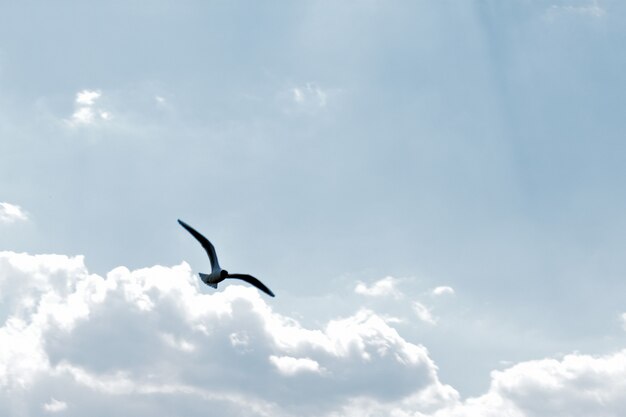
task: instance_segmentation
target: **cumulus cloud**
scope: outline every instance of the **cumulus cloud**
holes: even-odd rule
[[[0,202],[0,223],[13,223],[17,221],[24,221],[28,219],[27,214],[23,211],[21,207],[16,205],[4,202]]]
[[[626,398],[623,394],[626,390],[626,350],[599,357],[577,354],[566,355],[562,360],[548,359],[524,362],[513,366],[505,370],[492,372],[490,388],[484,395],[463,400],[454,395],[442,397],[440,402],[431,403],[431,408],[425,405],[436,396],[424,396],[424,392],[389,403],[364,399],[353,400],[333,416],[375,417],[380,416],[409,417],[575,417],[599,416],[606,417],[620,417],[626,414]],[[423,410],[417,410],[416,404],[421,404]],[[439,396],[446,391],[439,391]]]
[[[0,252],[0,368],[0,414],[11,414],[2,401],[12,394],[12,402],[27,410],[34,404],[55,404],[49,398],[62,398],[68,406],[64,412],[85,416],[97,408],[107,413],[160,416],[173,414],[204,415],[207,406],[223,416],[246,415],[255,416],[328,415],[362,397],[388,404],[419,392],[436,399],[457,395],[453,389],[439,382],[435,366],[424,347],[407,341],[383,318],[365,308],[349,316],[331,320],[322,328],[307,329],[292,318],[276,313],[255,288],[231,285],[220,292],[204,293],[187,263],[170,268],[159,266],[132,271],[120,266],[103,277],[87,272],[83,258],[57,255],[34,255]]]
[[[221,416],[430,417],[578,417],[589,416],[616,417],[626,415],[626,350],[603,356],[572,354],[559,359],[545,359],[520,363],[492,373],[490,388],[482,395],[462,400],[456,390],[438,380],[437,368],[425,347],[405,340],[386,319],[364,308],[349,316],[335,319],[318,328],[306,328],[293,318],[277,313],[254,288],[232,285],[219,292],[205,293],[187,264],[169,267],[158,266],[132,271],[120,266],[103,277],[88,272],[82,258],[57,255],[32,255],[0,251],[0,415],[39,415],[43,412],[74,416],[95,415],[206,415],[207,409]],[[425,315],[426,307],[415,302],[414,307]]]
[[[391,296],[399,299],[402,295],[397,288],[399,280],[393,277],[389,276],[376,282],[369,286],[362,282],[358,282],[354,290],[358,294],[373,297],[378,297]]]
[[[67,124],[73,127],[84,125],[91,125],[99,121],[105,121],[110,120],[112,116],[111,113],[103,109],[97,105],[97,101],[101,98],[102,94],[101,90],[82,90],[77,93],[75,99],[75,109],[70,118],[66,120]]]
[[[438,296],[445,295],[451,295],[455,294],[455,291],[452,287],[448,286],[438,286],[432,290],[432,295]]]
[[[467,415],[468,411],[474,410],[481,415],[505,415],[529,417],[571,417],[596,416],[617,417],[626,413],[626,398],[623,394],[626,390],[626,350],[610,355],[595,357],[589,355],[573,354],[565,356],[562,360],[548,359],[524,362],[503,371],[492,371],[492,382],[488,393],[475,399],[469,400],[447,412],[440,414],[444,416],[454,416]]]

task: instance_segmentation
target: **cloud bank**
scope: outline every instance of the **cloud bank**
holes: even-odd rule
[[[479,397],[462,400],[454,388],[439,381],[436,365],[425,347],[406,340],[377,313],[363,308],[348,316],[334,319],[319,328],[307,329],[294,319],[276,312],[254,288],[232,285],[219,292],[206,293],[186,263],[172,267],[157,266],[132,271],[120,266],[103,277],[89,273],[81,256],[38,255],[0,251],[0,415],[135,415],[139,416],[206,415],[206,409],[219,416],[405,416],[420,417],[495,416],[619,416],[626,412],[626,350],[602,357],[574,354],[558,360],[548,359],[520,363],[502,371],[493,371],[490,391]]]
[[[44,410],[73,415],[91,414],[95,411],[138,415],[137,408],[150,415],[167,415],[184,410],[186,415],[203,415],[208,405],[220,415],[325,415],[346,405],[352,399],[364,397],[383,402],[398,400],[415,392],[432,391],[433,401],[456,396],[456,392],[438,381],[436,368],[424,347],[406,341],[378,315],[368,310],[360,310],[351,316],[332,320],[322,329],[306,329],[293,319],[276,313],[253,288],[231,285],[221,292],[204,294],[187,263],[170,268],[160,266],[132,271],[120,266],[103,277],[88,273],[82,258],[57,255],[33,255],[0,252],[0,292],[2,299],[0,338],[0,398],[0,404],[12,404],[32,415]],[[12,410],[0,405],[0,413],[12,415]],[[403,382],[397,386],[387,381]]]

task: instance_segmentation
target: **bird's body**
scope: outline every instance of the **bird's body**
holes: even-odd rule
[[[198,240],[206,251],[209,257],[211,265],[211,274],[200,273],[199,276],[204,283],[216,289],[218,284],[226,278],[231,278],[240,279],[256,287],[274,298],[273,292],[260,281],[256,278],[250,275],[244,274],[231,274],[227,271],[221,268],[219,264],[215,249],[211,242],[205,237],[183,221],[178,220],[179,224],[183,227],[193,236]]]

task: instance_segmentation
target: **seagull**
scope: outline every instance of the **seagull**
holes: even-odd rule
[[[256,287],[270,296],[275,297],[274,293],[258,279],[250,275],[237,273],[231,274],[220,267],[214,247],[208,239],[184,222],[179,219],[178,223],[188,231],[195,239],[199,241],[202,246],[206,251],[209,257],[211,265],[211,273],[209,274],[199,273],[201,280],[206,284],[214,288],[218,288],[218,283],[227,278],[231,278],[240,279]]]

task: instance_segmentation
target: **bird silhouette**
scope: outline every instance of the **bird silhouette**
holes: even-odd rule
[[[201,279],[205,284],[217,289],[218,283],[228,278],[240,279],[254,286],[272,297],[275,296],[273,292],[259,280],[251,275],[235,273],[231,274],[227,271],[221,268],[219,264],[215,249],[211,242],[205,237],[187,224],[179,219],[178,223],[188,231],[195,239],[199,241],[202,246],[206,251],[209,257],[211,265],[211,274],[198,273]]]

